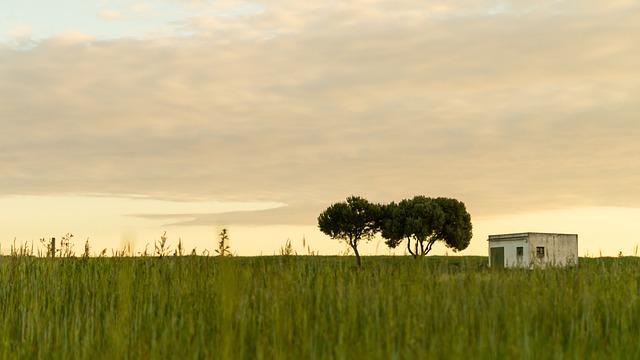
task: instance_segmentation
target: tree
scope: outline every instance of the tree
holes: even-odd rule
[[[406,239],[408,252],[415,258],[427,255],[431,250],[436,241],[443,241],[447,247],[452,248],[454,252],[467,248],[471,237],[471,227],[470,216],[466,211],[464,204],[454,199],[444,198],[438,198],[434,199],[423,196],[415,196],[412,200],[402,200],[399,204],[394,203],[384,206],[382,211],[383,215],[379,223],[380,229],[387,245],[391,248],[395,248]]]
[[[452,198],[444,198],[440,197],[433,200],[443,211],[445,217],[444,221],[436,231],[436,236],[438,240],[442,240],[448,248],[450,248],[455,252],[466,249],[469,245],[472,237],[472,229],[471,216],[467,211],[464,203]]]
[[[389,204],[381,228],[383,238],[388,239],[384,242],[391,248],[395,248],[407,239],[407,249],[411,255],[415,258],[419,256],[425,256],[431,249],[435,240],[433,236],[436,230],[444,220],[444,215],[441,209],[429,198],[422,196],[417,196],[412,199],[406,199],[397,204]]]
[[[346,202],[342,202],[333,204],[320,214],[318,218],[318,225],[321,231],[334,239],[346,241],[353,250],[356,256],[357,265],[361,267],[361,259],[357,248],[358,244],[361,239],[370,240],[375,236],[378,228],[377,224],[379,217],[379,206],[371,203],[367,200],[363,198],[355,196],[346,198]]]

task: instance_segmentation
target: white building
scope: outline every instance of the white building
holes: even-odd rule
[[[489,266],[497,268],[510,267],[536,267],[557,266],[578,265],[578,234],[572,234],[540,233],[528,232],[525,233],[519,233],[495,235],[490,235],[488,239],[489,249]]]

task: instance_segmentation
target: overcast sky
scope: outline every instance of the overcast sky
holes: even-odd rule
[[[261,1],[157,0],[144,2],[59,0],[54,2],[0,0],[0,197],[93,196],[183,202],[265,203],[276,210],[219,214],[221,210],[163,208],[162,212],[129,207],[121,212],[155,220],[165,214],[191,213],[184,225],[315,226],[318,212],[352,194],[378,202],[398,201],[418,194],[454,197],[466,203],[473,219],[501,219],[535,213],[579,209],[640,209],[640,120],[640,5],[634,1],[414,1],[410,0],[302,1]],[[640,237],[637,231],[624,241],[636,243]],[[484,250],[486,237],[474,240]],[[537,231],[536,222],[521,231]],[[504,227],[486,230],[499,234]]]

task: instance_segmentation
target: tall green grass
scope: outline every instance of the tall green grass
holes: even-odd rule
[[[234,358],[269,359],[280,358],[311,359],[516,358],[533,359],[640,358],[640,261],[635,258],[603,259],[581,259],[578,268],[535,270],[487,270],[485,257],[433,257],[419,261],[403,257],[364,257],[362,269],[355,269],[352,259],[343,257],[291,256],[244,258],[183,257],[47,258],[16,256],[0,258],[0,357],[5,358],[142,358],[219,359]]]

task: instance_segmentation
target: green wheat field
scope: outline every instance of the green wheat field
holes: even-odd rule
[[[363,258],[363,266],[358,270],[353,257],[297,256],[245,257],[164,256],[160,257],[47,258],[28,256],[0,256],[0,356],[5,359],[412,359],[588,359],[640,359],[640,257],[580,258],[578,268],[531,270],[491,270],[485,257],[432,257],[416,260],[401,256]]]

